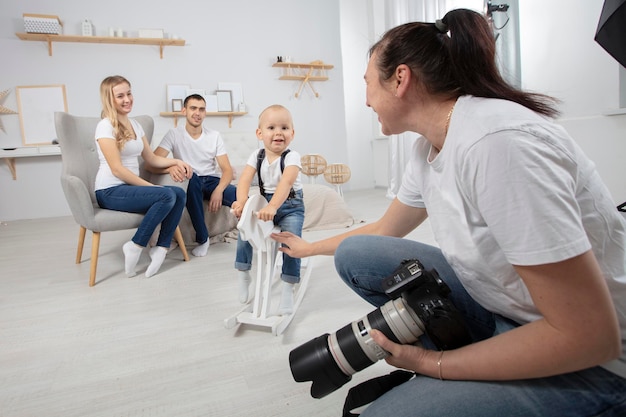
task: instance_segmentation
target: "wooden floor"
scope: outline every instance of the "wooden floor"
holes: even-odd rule
[[[345,286],[335,272],[332,257],[314,257],[313,271],[307,293],[291,324],[282,335],[275,336],[267,329],[242,325],[234,329],[226,329],[222,322],[240,308],[234,270],[235,242],[212,244],[207,256],[183,262],[179,250],[171,251],[157,276],[147,279],[141,274],[131,279],[124,276],[121,245],[131,237],[132,231],[102,233],[97,285],[88,287],[90,236],[80,265],[74,264],[78,227],[70,217],[0,223],[0,417],[38,417],[239,416],[339,416],[348,388],[361,381],[390,372],[391,368],[383,360],[355,375],[350,383],[322,399],[314,399],[309,395],[310,383],[295,383],[287,359],[291,350],[317,336],[333,332],[368,313],[373,309]],[[371,221],[379,217],[389,203],[381,189],[346,193],[345,198],[358,220]],[[315,240],[342,230],[307,232],[305,238]],[[143,254],[138,269],[143,271],[149,262],[148,255]],[[429,226],[424,232],[423,240],[429,240]]]

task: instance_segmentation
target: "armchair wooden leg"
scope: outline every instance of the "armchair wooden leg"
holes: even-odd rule
[[[189,261],[189,257],[188,254],[181,231],[179,227],[177,227],[174,234],[174,237],[183,255],[184,261]]]
[[[77,264],[81,263],[82,257],[82,252],[83,250],[86,233],[86,228],[80,225],[78,240],[76,259],[76,264]]]
[[[99,248],[100,238],[100,232],[95,232],[95,230],[92,234],[92,249],[91,254],[90,275],[89,286],[91,287],[95,285],[97,267],[98,259]]]

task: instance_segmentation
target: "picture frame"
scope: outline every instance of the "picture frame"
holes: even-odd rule
[[[216,90],[217,102],[217,112],[233,112],[232,94],[231,90]]]
[[[181,99],[172,99],[172,103],[171,104],[173,113],[174,112],[181,112],[183,107],[183,100]]]
[[[206,109],[207,113],[213,113],[218,111],[217,99],[217,95],[213,94],[210,94],[205,96],[206,105]]]
[[[50,145],[57,138],[54,117],[55,112],[68,112],[65,84],[58,85],[48,85],[16,86],[16,93],[22,138],[22,142],[24,146],[29,146]]]
[[[186,98],[186,92],[191,86],[187,84],[168,84],[166,87],[166,106],[168,112],[175,112],[172,107],[174,99],[178,99],[183,100]]]
[[[242,83],[238,82],[219,82],[218,85],[217,90],[230,90],[231,92],[233,111],[237,111],[240,104],[245,102],[243,95]]]

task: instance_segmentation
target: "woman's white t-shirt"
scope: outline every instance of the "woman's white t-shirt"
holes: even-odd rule
[[[624,348],[621,360],[606,364],[606,368],[626,377],[626,222],[616,209],[615,204],[591,161],[562,127],[517,104],[508,101],[465,96],[459,98],[455,106],[444,146],[439,153],[422,137],[416,142],[397,197],[401,202],[410,206],[426,208],[435,238],[444,255],[471,296],[487,309],[521,323],[533,321],[541,317],[524,284],[512,265],[538,265],[566,260],[593,248],[612,295],[620,323]]]
[[[105,189],[125,183],[113,174],[101,150],[98,139],[103,138],[115,138],[112,124],[108,118],[104,118],[97,124],[95,135],[96,146],[100,163],[95,182],[95,190]],[[139,176],[139,158],[144,148],[143,138],[145,134],[140,124],[133,119],[129,119],[134,130],[136,138],[125,142],[124,147],[120,150],[120,154],[122,165],[130,170],[134,173]]]

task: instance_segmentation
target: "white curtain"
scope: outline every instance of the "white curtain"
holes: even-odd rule
[[[415,21],[432,22],[443,17],[446,11],[446,0],[387,0],[385,3],[386,7],[385,12],[385,24],[386,30],[404,23]],[[406,165],[409,159],[412,147],[419,135],[412,132],[407,132],[397,135],[391,135],[389,138],[389,158],[388,162],[389,170],[389,182],[387,193],[387,198],[394,198],[398,192]]]

